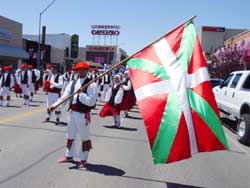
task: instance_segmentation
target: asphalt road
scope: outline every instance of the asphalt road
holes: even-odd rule
[[[207,187],[212,188],[246,188],[250,187],[250,148],[237,142],[236,136],[233,132],[225,128],[226,135],[230,146],[231,151],[223,151],[208,153],[199,153],[190,159],[166,165],[154,165],[152,161],[151,153],[143,123],[138,108],[134,108],[130,114],[131,117],[122,119],[122,129],[116,129],[112,127],[113,123],[112,118],[99,119],[98,113],[103,103],[98,103],[97,109],[92,112],[91,136],[93,147],[89,156],[89,163],[85,169],[75,169],[73,163],[61,164],[56,163],[57,159],[65,154],[65,136],[66,130],[67,112],[64,111],[63,115],[62,124],[56,126],[54,122],[46,123],[41,122],[45,119],[46,111],[46,96],[40,92],[32,103],[32,106],[23,106],[23,99],[14,97],[11,103],[12,107],[0,107],[0,188],[107,188],[175,188]]]

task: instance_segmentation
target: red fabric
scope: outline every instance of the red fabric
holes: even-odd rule
[[[5,71],[7,71],[11,69],[10,66],[4,66],[3,69]]]
[[[194,110],[192,110],[192,114],[194,125],[195,132],[197,141],[198,152],[208,152],[218,150],[224,150],[226,149],[222,143],[220,141],[215,135],[212,131],[201,118]]]
[[[43,84],[43,88],[46,92],[47,91],[50,89],[50,82],[47,80],[45,80]]]
[[[203,67],[206,67],[206,61],[204,57],[202,49],[199,41],[198,36],[196,36],[195,42],[193,50],[193,53],[191,58],[190,63],[188,70],[189,75],[190,74],[194,73],[199,69]]]
[[[152,83],[154,83],[162,81],[159,77],[156,76],[151,73],[137,69],[130,68],[131,81],[134,89],[135,90],[145,85]],[[144,78],[142,79],[136,79],[138,78]]]
[[[14,84],[14,93],[21,94],[22,92],[22,90],[20,86],[16,81]]]
[[[133,58],[143,59],[154,62],[154,63],[162,65],[162,64],[155,51],[153,45],[152,45],[148,47],[142,51],[136,54]]]
[[[74,70],[81,69],[85,69],[89,68],[89,64],[86,62],[80,62],[75,65]]]
[[[136,99],[134,94],[132,90],[128,91],[125,91],[124,94],[123,99],[121,105],[121,110],[129,110],[133,108],[133,105],[134,107],[136,103]]]
[[[35,91],[39,90],[39,83],[37,81],[35,84]]]
[[[120,105],[111,106],[110,104],[106,103],[101,110],[99,114],[99,116],[103,118],[103,117],[116,115],[120,115],[120,109],[121,111],[120,106]]]
[[[27,68],[26,67],[26,64],[21,64],[20,68],[23,69]]]
[[[154,142],[157,135],[158,130],[163,116],[164,114],[164,110],[166,106],[167,98],[168,100],[168,95],[166,94],[159,94],[149,97],[145,98],[142,100],[138,101],[138,103],[142,117],[143,117],[146,129],[148,136],[149,142],[151,147],[153,147]]]
[[[181,25],[177,28],[173,30],[165,36],[165,38],[170,46],[176,57],[178,56],[179,49],[181,44],[182,37],[184,29],[184,25],[183,24]]]
[[[190,142],[188,132],[186,121],[183,113],[182,113],[178,128],[174,141],[167,160],[166,163],[168,163],[185,159],[190,158],[191,156]]]
[[[33,69],[33,65],[28,65],[28,69]]]

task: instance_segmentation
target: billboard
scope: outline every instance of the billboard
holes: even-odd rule
[[[99,51],[86,51],[86,60],[89,61],[99,63],[103,65],[106,64],[112,64],[113,59],[114,61],[115,52]]]
[[[79,41],[79,36],[75,34],[73,36],[72,34],[71,41],[71,57],[73,58],[77,58],[78,56]]]
[[[225,27],[217,27],[203,26],[202,29],[202,31],[213,32],[225,32]]]

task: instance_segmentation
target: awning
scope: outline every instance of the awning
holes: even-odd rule
[[[4,45],[0,44],[0,56],[9,57],[20,59],[27,59],[29,58],[29,54],[21,48],[14,47],[6,45]]]
[[[92,67],[97,67],[102,68],[104,66],[99,63],[93,62],[88,61],[89,65]]]

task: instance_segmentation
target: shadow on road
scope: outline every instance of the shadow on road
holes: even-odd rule
[[[140,177],[126,176],[121,176],[122,178],[135,179],[145,181],[153,182],[162,183],[166,184],[166,187],[169,188],[203,188],[201,187],[194,186],[190,185],[187,185],[175,183],[168,182],[160,180],[156,180],[147,178]]]
[[[128,131],[137,131],[137,128],[133,128],[123,127],[118,128],[118,127],[114,125],[110,126],[109,125],[105,125],[102,127],[113,129],[123,130]]]
[[[57,126],[67,126],[67,122],[59,122],[60,123],[56,124],[58,122],[55,121],[50,121],[52,120],[48,121],[42,121],[42,123],[52,123],[56,125]]]
[[[21,106],[12,105],[10,105],[6,107],[10,108],[21,108]]]
[[[125,118],[132,119],[141,120],[143,118],[139,117],[134,117],[129,115]]]
[[[237,121],[233,121],[227,118],[223,117],[221,117],[221,118],[223,125],[233,132],[236,133],[237,131]]]
[[[38,101],[34,100],[33,102],[33,100],[30,102],[37,103],[45,103],[45,101]]]
[[[88,163],[86,166],[86,168],[80,169],[76,168],[78,167],[76,166],[69,167],[69,169],[84,170],[84,171],[93,172],[101,174],[108,176],[122,176],[126,172],[122,170],[111,166],[98,164],[94,164]]]
[[[140,113],[140,111],[136,110],[129,110],[129,112],[138,113]]]
[[[39,107],[40,105],[29,104],[28,106],[33,107]]]
[[[201,188],[203,187],[199,187],[190,185],[179,184],[175,183],[169,183],[167,182],[166,184],[167,188]]]

